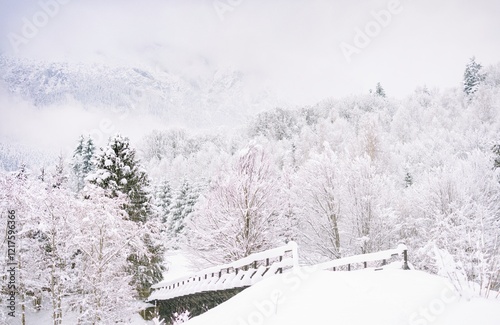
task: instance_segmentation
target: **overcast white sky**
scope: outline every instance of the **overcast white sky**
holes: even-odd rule
[[[270,86],[282,96],[298,103],[313,103],[326,97],[339,97],[350,94],[365,93],[380,80],[389,95],[401,97],[411,92],[419,85],[450,87],[460,82],[467,59],[474,54],[483,65],[500,62],[500,0],[403,0],[399,1],[402,11],[392,16],[389,24],[381,30],[359,54],[353,54],[349,64],[340,49],[341,42],[352,44],[357,28],[363,29],[375,19],[370,12],[387,9],[391,1],[313,0],[140,0],[89,0],[85,1],[67,0],[0,0],[0,50],[9,55],[55,60],[92,61],[121,64],[162,66],[195,76],[219,67],[230,66],[244,71],[259,84]],[[42,26],[34,36],[14,50],[10,38],[15,34],[22,37],[27,24],[37,19]],[[44,26],[42,3],[69,2],[61,5]],[[232,9],[223,12],[215,6],[226,8]]]

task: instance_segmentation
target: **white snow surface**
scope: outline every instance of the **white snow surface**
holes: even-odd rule
[[[170,251],[165,254],[165,262],[167,266],[167,271],[163,275],[163,281],[161,282],[166,282],[174,280],[178,278],[184,277],[193,272],[193,270],[188,259],[185,254],[179,251]]]
[[[266,279],[245,290],[228,301],[205,313],[188,321],[185,325],[249,325],[253,324],[266,325],[346,324],[353,325],[377,324],[384,325],[423,325],[427,324],[440,325],[463,325],[467,324],[496,325],[500,324],[500,300],[480,298],[465,299],[458,294],[447,279],[419,271],[388,268],[378,271],[370,269],[348,272],[333,272],[301,267],[293,271]]]

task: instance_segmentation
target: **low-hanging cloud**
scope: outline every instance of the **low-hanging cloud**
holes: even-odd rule
[[[358,28],[362,29],[373,17],[371,13],[383,10],[392,0],[363,1],[287,0],[242,0],[238,1],[220,0],[189,1],[171,0],[148,0],[144,1],[118,0],[103,1],[35,0],[20,3],[10,2],[4,3],[0,14],[1,40],[1,51],[7,54],[51,60],[94,62],[121,65],[143,65],[193,77],[212,74],[219,67],[230,67],[243,71],[256,86],[272,88],[283,98],[297,104],[312,103],[328,96],[338,97],[352,93],[366,92],[379,80],[385,85],[389,94],[403,95],[425,82],[430,86],[452,86],[458,84],[463,67],[468,57],[475,55],[485,63],[494,63],[500,52],[500,45],[496,33],[500,24],[494,13],[500,9],[497,1],[483,0],[471,4],[464,0],[435,2],[430,0],[414,1],[405,0],[397,1],[403,10],[351,63],[347,62],[339,46],[342,42],[351,42]],[[8,36],[14,33],[21,35],[25,22],[31,20],[48,2],[60,4],[56,14],[25,44],[20,44],[18,51],[14,50]]]
[[[138,143],[143,137],[154,129],[161,129],[163,125],[158,119],[147,115],[139,115],[132,113],[125,115],[121,115],[112,110],[99,110],[95,108],[89,109],[77,103],[68,103],[46,107],[41,109],[28,102],[12,96],[0,96],[0,142],[10,143],[54,154],[61,154],[66,157],[71,157],[80,136],[90,134],[98,146],[104,146],[109,138],[115,134],[120,133],[130,137],[133,143]]]

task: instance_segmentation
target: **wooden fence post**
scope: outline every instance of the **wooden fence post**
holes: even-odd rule
[[[410,269],[408,265],[407,252],[406,248],[403,252],[403,268],[404,270],[408,270]]]

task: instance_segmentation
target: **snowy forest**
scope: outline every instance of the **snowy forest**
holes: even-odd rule
[[[395,98],[379,83],[369,93],[328,99],[307,107],[278,107],[255,114],[242,127],[231,133],[203,132],[180,128],[151,129],[140,141],[132,142],[126,133],[114,134],[100,147],[88,133],[75,140],[72,154],[58,156],[50,165],[34,160],[4,169],[0,173],[0,229],[8,229],[8,215],[17,217],[15,225],[18,309],[20,313],[50,310],[55,325],[70,317],[78,324],[108,324],[126,320],[144,308],[149,289],[169,272],[165,254],[175,251],[186,256],[197,269],[228,262],[293,241],[299,244],[301,263],[308,264],[393,248],[402,242],[408,246],[410,261],[414,268],[447,277],[458,287],[468,287],[485,298],[500,287],[500,65],[483,67],[472,57],[455,89],[434,89],[421,85],[407,98]],[[9,294],[7,288],[1,288],[1,302],[7,307]],[[6,280],[9,260],[4,257],[0,270]],[[8,308],[1,307],[0,324],[7,319]],[[8,252],[8,241],[3,240],[2,251]]]

